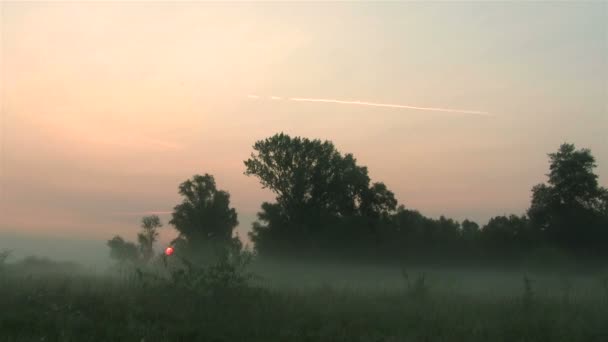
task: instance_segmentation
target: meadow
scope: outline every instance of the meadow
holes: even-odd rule
[[[59,264],[41,260],[30,260],[26,263],[5,264],[0,276],[0,341],[375,341],[608,341],[608,273],[597,271],[498,270],[475,268],[385,267],[370,265],[311,264],[255,261],[245,269],[229,263],[198,269],[163,267],[156,269],[121,268],[103,272],[86,270],[75,264]]]

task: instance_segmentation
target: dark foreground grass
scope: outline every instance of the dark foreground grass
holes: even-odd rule
[[[482,297],[442,294],[414,289],[399,291],[371,291],[335,290],[328,286],[304,290],[245,287],[212,293],[206,293],[162,283],[127,282],[109,278],[77,275],[47,275],[34,277],[14,276],[0,278],[0,341],[310,341],[565,341],[608,341],[608,306],[603,298],[585,297],[577,300],[543,297],[541,293],[525,293],[511,297]]]

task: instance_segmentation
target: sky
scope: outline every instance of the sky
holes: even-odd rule
[[[444,215],[460,220],[468,218],[484,224],[491,216],[524,213],[530,202],[530,188],[546,179],[548,157],[563,141],[591,149],[597,160],[600,184],[608,186],[608,2],[572,3],[453,3],[338,3],[0,2],[0,159],[0,236],[24,237],[104,241],[117,234],[134,239],[142,215],[159,213],[165,224],[173,207],[180,202],[177,185],[195,174],[212,173],[219,187],[229,192],[239,215],[239,236],[245,236],[262,202],[274,199],[254,178],[245,176],[243,162],[251,154],[253,143],[279,132],[305,137],[331,140],[341,152],[354,154],[359,164],[367,166],[372,180],[385,182],[402,204],[432,217]],[[296,98],[319,99],[478,111],[488,115],[332,102],[292,101]],[[168,225],[162,233],[165,242],[175,233]]]

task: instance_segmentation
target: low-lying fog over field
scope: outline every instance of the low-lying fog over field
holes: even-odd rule
[[[507,341],[524,336],[531,341],[602,341],[608,333],[605,318],[608,313],[608,273],[549,270],[530,272],[464,268],[392,267],[266,261],[241,268],[243,262],[232,257],[206,268],[183,268],[173,258],[142,269],[125,265],[102,272],[92,272],[72,263],[54,263],[48,260],[32,258],[5,264],[0,271],[0,306],[11,309],[0,311],[0,326],[6,341],[31,341],[50,340],[73,341],[147,340],[164,341],[199,340],[236,341],[246,340],[335,341],[389,341],[434,340]]]

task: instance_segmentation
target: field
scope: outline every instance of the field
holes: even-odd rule
[[[603,272],[580,274],[557,272],[502,272],[468,269],[398,268],[363,266],[272,264],[256,263],[249,268],[257,275],[244,283],[237,272],[206,276],[216,280],[189,287],[176,278],[163,280],[133,271],[123,271],[120,275],[76,270],[72,264],[59,267],[5,267],[0,278],[0,341],[7,341],[553,341],[608,341],[608,281]]]

